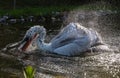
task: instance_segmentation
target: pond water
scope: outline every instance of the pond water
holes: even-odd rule
[[[118,52],[105,52],[95,53],[88,55],[83,55],[74,57],[58,56],[60,55],[46,53],[35,51],[33,53],[26,55],[23,54],[24,58],[18,60],[19,56],[12,55],[12,53],[16,53],[15,50],[11,52],[10,50],[6,50],[6,52],[2,52],[1,50],[0,59],[0,78],[23,78],[22,69],[25,65],[32,65],[36,70],[36,78],[82,78],[120,78],[120,53]],[[70,18],[66,19],[67,21],[64,23],[69,22],[80,22],[84,25],[88,27],[90,27],[97,30],[102,36],[105,43],[109,44],[111,48],[116,49],[116,48],[120,49],[120,33],[120,26],[119,28],[120,23],[117,20],[120,20],[119,16],[118,14],[114,14],[100,15],[99,16],[95,13],[97,12],[87,12],[81,11],[83,12],[78,12],[77,14],[73,13],[70,14]],[[34,22],[36,23],[13,24],[9,25],[0,25],[0,47],[1,49],[5,47],[7,44],[14,43],[20,41],[23,37],[27,29],[34,25],[44,25],[48,32],[46,33],[48,34],[46,42],[47,41],[48,41],[54,36],[58,33],[61,28],[62,24],[62,22],[58,22],[52,23],[48,22],[38,23]],[[71,18],[77,18],[80,17],[82,17],[78,19],[68,20]],[[99,14],[102,12],[98,13]]]

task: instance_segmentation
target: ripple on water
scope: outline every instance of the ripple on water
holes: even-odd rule
[[[61,56],[53,54],[46,53],[40,52],[39,53],[34,51],[33,54],[23,54],[17,53],[20,54],[19,57],[15,54],[17,54],[14,48],[13,50],[9,50],[6,52],[0,52],[0,56],[4,58],[4,62],[2,59],[2,64],[0,64],[0,71],[8,72],[6,71],[9,70],[9,72],[17,72],[21,71],[22,67],[22,65],[19,69],[11,70],[13,69],[21,64],[24,65],[31,65],[37,69],[36,76],[36,77],[41,78],[53,78],[57,77],[64,78],[120,78],[120,53],[105,53],[97,54],[92,56],[88,56],[80,57],[79,56],[75,57],[71,57]],[[92,27],[101,33],[105,42],[108,44],[118,46],[116,47],[120,47],[120,39],[119,32],[116,32],[116,29],[114,29],[114,26],[118,27],[113,23],[116,21],[112,22],[110,21],[114,20],[117,18],[113,18],[112,20],[109,19],[109,14],[105,16],[98,16],[97,17],[96,12],[87,12],[89,11],[83,12],[85,11],[78,13],[80,15],[76,15],[76,10],[74,14],[75,15],[70,15],[72,21],[73,23],[74,19],[78,18],[77,20],[84,25],[84,24],[89,27]],[[3,38],[1,38],[2,42],[8,41],[15,42],[14,40],[15,40],[14,38],[19,38],[20,35],[16,35],[16,37],[13,34],[7,33],[7,36],[10,35],[12,39],[10,40],[4,36],[4,40]],[[54,35],[54,34],[50,34],[53,35],[53,36],[50,37],[49,35],[47,38],[51,39]],[[20,29],[22,30],[23,28],[21,25],[18,29],[20,30]],[[76,16],[80,16],[83,18],[81,19]],[[16,62],[11,61],[11,60],[17,60],[15,61]],[[3,36],[3,32],[1,31],[2,36]],[[20,31],[23,33],[26,31],[22,31]],[[3,65],[4,66],[7,69],[4,69]],[[7,55],[2,55],[2,53],[5,54]],[[17,63],[19,65],[14,65]],[[118,22],[118,26],[119,28],[119,24]],[[20,59],[18,60],[15,58]],[[93,15],[93,16],[91,15],[92,13]],[[73,17],[75,16],[76,18]],[[108,24],[110,23],[111,25]],[[16,28],[19,26],[15,27]],[[2,45],[3,47],[3,42]],[[7,60],[5,59],[8,58]],[[4,65],[9,65],[7,66]],[[18,70],[20,71],[15,71]],[[69,19],[68,21],[70,21]],[[57,26],[56,24],[55,26]],[[5,29],[4,27],[3,29]],[[102,33],[101,31],[102,29]],[[15,31],[14,33],[16,33]],[[12,59],[11,57],[12,55]],[[20,77],[19,75],[18,77]],[[75,21],[76,23],[76,20]],[[10,51],[12,52],[9,52]]]

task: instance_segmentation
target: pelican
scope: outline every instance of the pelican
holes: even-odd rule
[[[33,40],[37,43],[37,49],[44,51],[50,52],[52,53],[56,53],[61,55],[70,56],[78,55],[82,53],[83,52],[94,50],[97,51],[96,49],[102,49],[109,50],[109,47],[103,43],[103,42],[99,34],[94,30],[90,28],[89,29],[83,26],[78,23],[70,23],[60,31],[58,35],[57,35],[48,43],[47,43],[43,40],[45,40],[46,33],[46,29],[42,26],[37,25],[32,27],[28,30],[27,31],[22,41],[21,40],[22,45],[19,49],[23,51],[27,51],[26,50],[30,44],[31,44]]]

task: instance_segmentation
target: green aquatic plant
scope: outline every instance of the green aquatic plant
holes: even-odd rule
[[[24,77],[27,78],[34,78],[35,74],[35,69],[31,66],[27,66],[23,69]]]
[[[79,6],[48,6],[44,7],[40,6],[41,7],[29,7],[21,8],[17,8],[13,10],[14,9],[0,9],[0,16],[7,14],[6,13],[13,16],[18,17],[22,16],[23,15],[27,16],[32,15],[36,16],[50,14],[53,12],[60,12],[64,11],[68,10],[66,11],[72,10],[77,7]]]

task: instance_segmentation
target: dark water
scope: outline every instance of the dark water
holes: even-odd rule
[[[69,57],[46,53],[35,51],[31,54],[25,55],[25,57],[21,59],[23,61],[21,61],[17,59],[19,56],[12,56],[12,55],[9,50],[5,53],[1,52],[0,65],[0,78],[23,78],[22,69],[23,66],[24,68],[24,65],[31,65],[37,70],[36,74],[36,78],[82,78],[120,78],[120,53],[118,52],[103,52],[94,54],[94,53],[89,55],[83,56]],[[120,47],[120,25],[119,27],[120,24],[118,20],[120,20],[119,15],[119,14],[107,12],[102,13],[104,12],[86,11],[75,11],[75,13],[73,12],[70,13],[68,18],[64,23],[64,25],[69,22],[79,22],[83,24],[84,26],[92,28],[98,31],[101,35],[104,41],[109,45],[111,45],[110,47],[114,49],[119,49]],[[46,42],[47,41],[49,41],[53,36],[57,34],[60,28],[61,28],[62,22],[50,23],[51,22],[47,23],[43,22],[45,23],[32,23],[18,24],[6,25],[8,26],[2,25],[0,27],[0,47],[1,49],[5,47],[7,44],[17,42],[21,40],[25,33],[27,29],[29,29],[32,25],[36,24],[35,25],[39,24],[40,25],[44,25],[48,32],[46,33],[48,34]],[[12,53],[16,53],[14,49]]]
[[[44,26],[47,30],[47,34],[50,35],[52,33],[57,33],[58,31],[58,29],[60,29],[62,25],[62,21],[58,21],[54,22],[54,23],[50,21],[45,21],[47,22],[29,22],[22,24],[18,23],[5,25],[1,24],[0,25],[0,49],[2,49],[6,47],[6,45],[9,45],[19,41],[22,40],[23,36],[24,38],[24,35],[29,28],[35,25],[39,25]],[[4,52],[7,54],[3,55],[1,51],[0,57],[1,55],[0,60],[0,78],[23,78],[23,70],[22,70],[24,66],[18,61],[17,56],[15,57],[11,56],[13,55],[9,53],[9,50]],[[49,36],[49,37],[53,37],[51,36],[53,35]],[[46,41],[48,41],[47,39]]]

